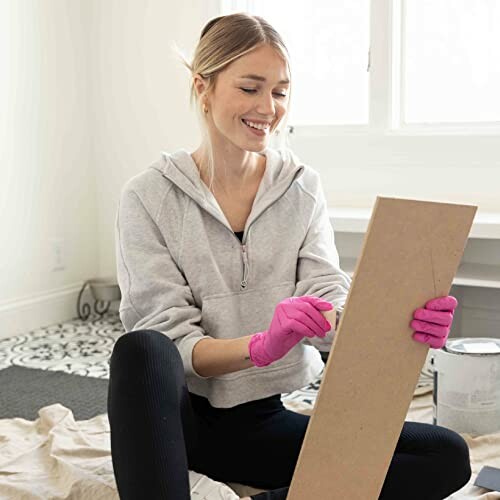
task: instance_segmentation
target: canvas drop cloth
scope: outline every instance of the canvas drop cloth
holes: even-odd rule
[[[109,426],[106,413],[87,420],[75,421],[71,410],[57,403],[40,409],[38,418],[33,421],[17,418],[0,420],[0,499],[43,500],[67,498],[77,500],[118,500],[118,496],[112,469]],[[472,485],[482,465],[488,465],[500,468],[500,433],[471,438],[468,434],[462,434],[470,448],[473,475],[469,484],[448,498],[454,500],[463,499],[500,500],[500,493],[490,492]],[[235,500],[242,496],[262,491],[231,483],[231,487],[190,470],[191,497],[197,500]],[[432,396],[430,390],[424,394],[414,396],[406,420],[432,423]],[[284,401],[285,406],[299,412],[310,414],[312,408],[298,401]]]

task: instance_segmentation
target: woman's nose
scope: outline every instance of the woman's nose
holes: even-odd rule
[[[275,104],[274,99],[272,95],[264,94],[263,93],[263,97],[259,100],[258,110],[262,115],[266,115],[270,117],[274,117],[275,113]]]

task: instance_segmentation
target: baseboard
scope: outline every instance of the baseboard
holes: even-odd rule
[[[77,304],[79,294],[84,282],[76,283],[25,297],[0,303],[0,339],[28,333],[34,330],[47,326],[72,320],[78,317]],[[88,286],[82,295],[82,299],[94,304]],[[116,306],[113,302],[110,306]]]

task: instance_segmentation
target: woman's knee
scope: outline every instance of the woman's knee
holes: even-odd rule
[[[129,368],[138,364],[141,366],[158,358],[165,358],[165,356],[170,359],[180,356],[174,343],[169,337],[162,333],[155,330],[146,330],[133,331],[123,334],[115,343],[111,357],[111,364],[125,364]]]
[[[440,429],[442,443],[443,461],[446,465],[449,479],[452,483],[452,491],[456,491],[469,482],[472,473],[471,469],[469,448],[467,443],[461,435],[450,429],[438,426]]]

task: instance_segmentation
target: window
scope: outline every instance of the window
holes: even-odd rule
[[[500,123],[500,0],[316,0],[312,3],[301,0],[221,0],[223,14],[244,11],[267,18],[283,37],[292,58],[292,101],[289,120],[295,135],[334,135],[343,131],[358,133],[442,133],[498,133]]]
[[[262,16],[273,25],[283,38],[291,57],[292,90],[289,124],[298,125],[368,124],[368,91],[369,75],[367,68],[369,41],[369,0],[335,0],[316,0],[312,2],[284,0],[223,1],[223,14],[241,11]]]
[[[489,122],[500,121],[500,2],[496,0],[403,0],[401,12],[402,16],[402,121],[406,123],[428,123]]]

